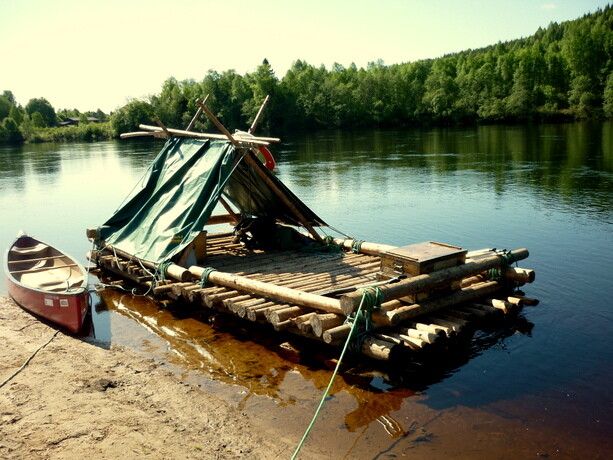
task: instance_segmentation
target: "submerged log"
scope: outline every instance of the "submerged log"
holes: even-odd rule
[[[492,268],[496,268],[502,266],[505,262],[503,257],[497,255],[478,260],[470,261],[464,264],[426,274],[419,275],[390,284],[378,287],[383,294],[385,300],[396,299],[421,291],[432,288],[439,284],[462,279],[482,272]],[[362,293],[358,291],[341,296],[340,303],[343,312],[348,316],[357,310],[362,299]],[[527,258],[529,254],[528,249],[520,249],[511,252],[515,260],[521,260]]]

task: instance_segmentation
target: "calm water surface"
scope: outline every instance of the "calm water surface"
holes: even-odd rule
[[[528,307],[501,331],[479,332],[470,346],[434,369],[358,369],[339,378],[302,452],[339,458],[609,458],[613,443],[613,349],[610,344],[613,322],[611,302],[613,275],[613,122],[559,125],[418,129],[400,131],[330,132],[288,139],[273,148],[280,178],[331,226],[364,240],[399,245],[435,240],[473,250],[488,247],[512,249],[527,247],[532,255],[520,265],[537,270],[537,282],[524,288],[527,294],[542,301],[537,307]],[[107,290],[95,301],[94,324],[98,343],[116,342],[163,360],[183,377],[236,405],[292,445],[297,445],[332,374],[314,353],[298,363],[267,330],[253,330],[231,325],[212,328],[198,312],[173,313],[160,309],[145,298]],[[0,247],[6,248],[21,228],[83,259],[90,247],[84,229],[104,222],[136,184],[162,143],[122,141],[90,144],[49,144],[0,149]],[[5,279],[1,279],[0,294],[6,295]]]

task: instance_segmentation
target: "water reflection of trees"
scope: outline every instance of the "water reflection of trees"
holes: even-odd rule
[[[373,131],[351,133],[334,131],[321,135],[290,139],[291,151],[286,157],[293,181],[301,186],[312,187],[318,180],[340,188],[349,176],[352,184],[363,177],[389,187],[411,187],[411,182],[421,182],[425,174],[445,181],[446,176],[464,172],[475,173],[483,188],[493,190],[499,195],[513,193],[518,190],[529,191],[538,199],[559,200],[573,211],[605,213],[612,206],[610,192],[613,188],[613,121],[542,125],[502,125],[463,127],[409,128],[405,130]],[[369,170],[368,175],[359,172]]]

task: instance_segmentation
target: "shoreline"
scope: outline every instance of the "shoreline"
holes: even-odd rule
[[[116,458],[134,455],[152,458],[251,458],[256,459],[283,458],[291,456],[294,446],[254,425],[246,414],[221,399],[185,382],[151,358],[144,357],[131,350],[115,345],[105,348],[80,340],[41,322],[14,303],[12,299],[0,296],[0,384],[8,380],[0,389],[0,457],[8,459],[42,458],[46,459],[83,457]],[[36,354],[20,372],[10,378],[37,350]]]

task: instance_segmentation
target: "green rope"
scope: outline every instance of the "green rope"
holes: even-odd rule
[[[354,238],[352,242],[352,247],[351,245],[352,251],[356,254],[360,254],[361,252],[361,247],[364,242],[364,240],[356,239]]]
[[[295,460],[306,440],[317,419],[332,386],[349,345],[359,321],[353,321],[348,337],[344,345],[340,356],[329,383],[324,393],[311,421],[290,460]],[[362,298],[358,309],[355,314],[356,318],[360,316],[363,308],[370,312],[380,307],[381,302],[383,299],[383,294],[381,290],[376,288],[364,288],[359,290],[362,294]]]
[[[210,267],[204,269],[199,285],[203,288],[209,284],[208,279],[211,273],[217,270],[217,269]]]
[[[372,312],[381,308],[381,304],[384,299],[383,291],[377,287],[367,287],[357,290],[362,293],[362,298],[361,302],[362,308],[357,310],[354,316],[348,316],[346,322],[354,322],[358,323],[359,327],[353,330],[356,335],[355,340],[351,337],[353,341],[352,351],[359,352],[365,339],[370,336],[374,328],[374,324],[372,320]],[[355,332],[357,329],[361,332]]]
[[[488,271],[487,274],[488,279],[495,281],[499,281],[502,279],[506,279],[504,275],[507,268],[517,261],[517,260],[510,250],[503,250],[502,254],[499,254],[499,256],[502,260],[501,266],[497,268],[493,268]]]
[[[161,263],[160,263],[157,268],[157,272],[160,279],[160,280],[164,281],[166,279],[166,275],[168,267],[170,266],[172,262],[170,261],[166,261]]]

